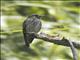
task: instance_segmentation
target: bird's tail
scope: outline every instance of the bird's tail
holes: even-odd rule
[[[24,34],[24,38],[25,44],[28,48],[29,47],[31,42],[33,41],[34,37],[35,36],[25,33]]]
[[[25,44],[28,48],[29,47],[29,43],[28,40],[29,42],[28,35],[26,33],[23,33]]]

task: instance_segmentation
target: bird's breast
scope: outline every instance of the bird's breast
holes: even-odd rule
[[[40,20],[32,20],[28,22],[30,23],[28,25],[27,23],[26,30],[28,32],[37,32],[35,33],[39,32],[40,28],[41,30],[41,24]]]

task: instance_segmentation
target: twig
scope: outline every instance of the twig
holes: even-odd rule
[[[76,55],[78,55],[76,49],[73,44],[69,39],[68,41],[70,45],[70,47],[72,51],[73,56],[73,60],[78,60],[78,56]]]

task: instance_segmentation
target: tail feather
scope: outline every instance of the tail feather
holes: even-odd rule
[[[28,48],[29,47],[31,42],[33,41],[34,37],[32,35],[26,34],[24,32],[24,38],[25,44]]]

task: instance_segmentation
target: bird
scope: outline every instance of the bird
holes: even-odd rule
[[[33,41],[35,37],[34,38],[33,34],[28,34],[32,32],[37,33],[40,31],[42,25],[41,20],[41,18],[42,16],[35,14],[33,14],[27,17],[27,18],[23,23],[23,33],[25,44],[28,48],[32,42]]]

